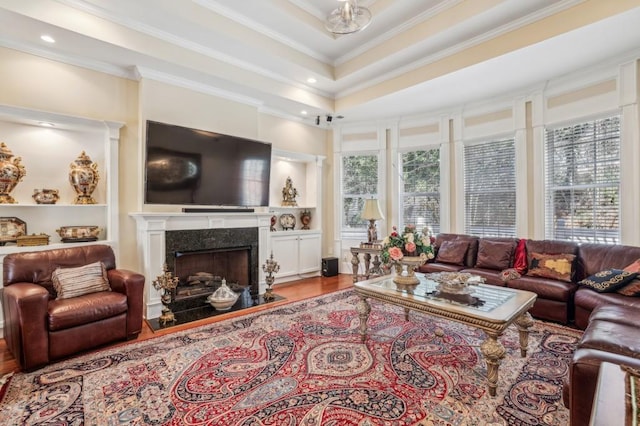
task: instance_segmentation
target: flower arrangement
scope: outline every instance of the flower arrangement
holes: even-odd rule
[[[433,246],[434,238],[431,230],[427,227],[423,228],[421,232],[417,232],[415,225],[406,225],[402,234],[398,233],[397,228],[393,226],[391,234],[383,239],[383,243],[381,257],[383,263],[395,262],[400,260],[406,256],[420,256],[423,254],[429,259],[434,259],[434,250]]]

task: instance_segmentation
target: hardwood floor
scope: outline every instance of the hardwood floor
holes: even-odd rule
[[[140,341],[174,332],[239,316],[252,312],[260,311],[291,302],[317,296],[352,287],[352,275],[340,274],[334,277],[316,277],[280,284],[274,286],[274,293],[283,296],[286,300],[271,303],[247,309],[189,323],[154,332],[143,320],[143,330],[135,341]],[[0,375],[19,370],[18,363],[8,350],[4,339],[0,339]],[[119,342],[106,347],[113,347],[131,342]]]

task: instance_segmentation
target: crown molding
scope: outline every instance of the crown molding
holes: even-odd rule
[[[356,85],[352,85],[348,88],[339,92],[335,97],[345,97],[402,75],[409,72],[436,62],[445,58],[481,44],[499,36],[509,33],[509,32],[564,10],[584,1],[585,0],[564,0],[546,8],[534,14],[522,18],[488,32],[446,49],[440,50],[436,53],[426,56],[421,59],[397,68],[386,73],[378,74],[377,77],[369,79],[365,82]]]
[[[216,87],[212,85],[206,84],[149,68],[136,66],[135,69],[137,80],[145,78],[192,90],[198,92],[216,96],[222,98],[233,101],[252,106],[257,108],[263,106],[263,102],[258,99],[236,93]]]
[[[242,15],[235,12],[230,8],[223,6],[219,1],[213,0],[192,0],[193,2],[214,12],[240,24],[287,46],[304,54],[322,62],[328,64],[333,63],[331,59],[311,49],[296,41],[284,36],[268,27],[260,24],[253,20],[249,19]],[[300,7],[296,2],[292,2],[295,6]],[[301,9],[308,13],[305,7]],[[311,14],[315,17],[315,14]]]
[[[361,55],[383,43],[390,40],[399,35],[407,31],[417,25],[425,21],[462,2],[464,0],[445,0],[434,7],[414,17],[408,21],[361,45],[347,54],[342,56],[334,61],[333,66],[339,66]]]
[[[85,0],[56,0],[59,2],[68,6],[112,22],[135,31],[139,32],[214,59],[280,82],[286,84],[324,96],[329,96],[329,94],[318,89],[284,77],[278,73],[272,72],[266,69],[236,58],[187,39],[173,35],[156,27],[143,24],[136,20],[109,13],[105,9],[97,7]],[[213,0],[191,0],[199,4],[203,4],[215,3]],[[223,14],[216,10],[212,9],[217,13]],[[222,15],[230,19],[227,15]]]
[[[28,43],[17,43],[0,36],[0,46],[30,54],[54,61],[76,66],[126,79],[135,80],[136,78],[129,68],[116,66],[102,61],[90,60],[76,56],[67,54],[63,54],[46,49],[34,44]]]

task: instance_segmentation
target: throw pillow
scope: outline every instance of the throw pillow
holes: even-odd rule
[[[638,259],[632,263],[624,268],[622,269],[625,271],[629,272],[633,272],[640,273],[640,259]]]
[[[509,269],[514,248],[512,242],[502,242],[480,239],[479,244],[477,259],[475,266],[477,268],[482,268],[499,270]]]
[[[623,286],[614,290],[618,293],[627,296],[640,296],[640,279],[635,278]]]
[[[511,280],[520,278],[521,274],[514,268],[508,268],[510,269],[506,269],[501,272],[501,280],[506,283],[507,283]]]
[[[562,281],[571,282],[573,271],[573,262],[576,256],[572,254],[543,254],[533,252],[535,253],[531,253],[531,262],[526,275],[535,276],[554,279]]]
[[[514,256],[514,267],[518,272],[520,274],[524,274],[527,269],[527,264],[526,243],[526,239],[520,239],[516,248]]]
[[[640,279],[636,278],[622,287],[616,289],[616,292],[628,296],[640,296]],[[623,267],[623,271],[640,273],[640,258],[624,268]]]
[[[611,269],[607,270],[601,271],[586,278],[578,282],[578,284],[588,287],[600,293],[605,293],[612,292],[632,281],[638,274],[637,272],[630,272],[617,269]]]
[[[436,258],[436,262],[446,263],[460,265],[464,265],[465,258],[469,245],[468,241],[446,240],[448,241],[443,241],[438,250]]]
[[[74,268],[57,268],[52,274],[52,282],[57,294],[57,299],[65,299],[91,293],[102,291],[111,291],[107,276],[106,268],[102,262],[97,262]]]

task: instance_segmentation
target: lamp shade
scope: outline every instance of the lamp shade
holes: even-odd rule
[[[366,199],[363,210],[361,214],[361,218],[368,220],[375,220],[384,219],[384,215],[381,211],[378,200],[373,198],[371,199]]]

